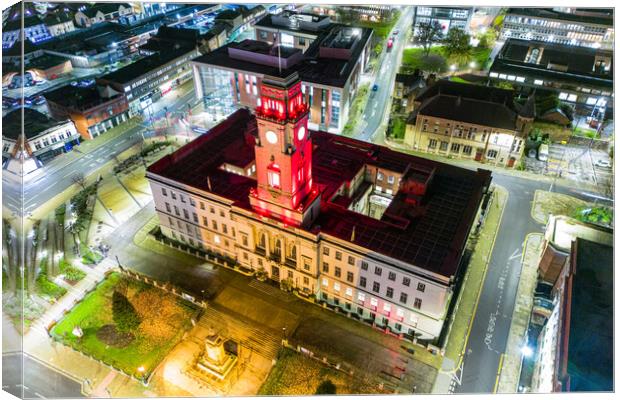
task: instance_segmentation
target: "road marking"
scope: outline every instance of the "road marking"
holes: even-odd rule
[[[480,297],[483,290],[485,280],[488,269],[491,259],[489,256],[482,279],[482,283],[479,290],[477,295],[475,304],[474,313],[471,318],[470,321],[466,336],[457,366],[454,371],[458,370],[462,365],[464,357],[464,353],[467,346],[474,320],[477,314],[478,306]],[[506,197],[504,202],[504,206],[498,220],[497,228],[492,241],[491,245],[491,249],[490,256],[492,255],[495,244],[496,239],[499,233],[500,228],[506,207],[505,206],[508,202],[510,194],[506,189],[502,187],[502,189],[506,190]],[[502,186],[497,185],[498,188]]]
[[[504,354],[503,352],[500,356],[499,364],[496,377],[493,393],[497,393],[497,390],[501,373],[501,369],[503,365]]]
[[[37,392],[34,392],[35,395],[40,398],[44,398],[45,400],[45,397],[41,395]]]

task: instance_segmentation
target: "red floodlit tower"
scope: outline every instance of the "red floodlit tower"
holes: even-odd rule
[[[312,173],[312,145],[307,127],[308,106],[304,103],[299,76],[295,73],[284,78],[276,77],[265,77],[262,82],[260,106],[256,110],[258,130],[255,147],[257,189],[250,193],[251,204],[260,214],[280,220],[289,225],[299,226],[311,222],[319,212],[319,195],[313,186]]]

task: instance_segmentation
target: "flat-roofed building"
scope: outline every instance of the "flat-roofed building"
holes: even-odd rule
[[[339,134],[347,123],[349,109],[369,57],[372,30],[342,26],[334,26],[323,34],[312,43],[305,53],[297,48],[279,45],[273,46],[262,41],[246,40],[240,43],[232,43],[193,60],[194,78],[198,98],[202,98],[208,108],[211,101],[219,107],[224,99],[239,106],[254,108],[259,105],[261,81],[264,75],[285,75],[297,71],[302,81],[302,89],[306,100],[310,107],[310,116],[309,125],[311,129],[321,129]]]
[[[240,110],[202,136],[150,166],[147,171],[162,234],[166,241],[182,244],[194,251],[247,271],[260,272],[271,279],[359,320],[365,320],[408,339],[437,340],[449,317],[449,305],[457,296],[457,283],[464,272],[460,260],[480,206],[491,180],[490,171],[473,171],[397,152],[381,146],[308,129],[308,109],[297,73],[287,75],[279,74],[264,75],[261,82],[261,105],[254,116],[247,108]]]
[[[128,108],[127,100],[122,92],[115,91],[110,87],[78,87],[67,85],[44,93],[50,113],[54,119],[71,119],[82,138],[88,140],[100,135],[128,119],[133,115]]]
[[[98,85],[111,87],[116,91],[124,94],[132,114],[143,113],[151,104],[167,94],[174,88],[193,77],[189,62],[200,53],[197,48],[184,41],[156,41],[150,45],[151,51],[156,50],[152,54],[122,68],[100,77],[96,80]]]
[[[490,68],[489,78],[494,81],[503,81],[508,82],[528,93],[537,88],[557,92],[559,99],[578,108],[592,109],[597,108],[604,112],[606,108],[613,108],[613,51],[531,40],[507,39]]]
[[[409,147],[419,151],[474,160],[495,165],[510,167],[516,166],[521,158],[525,147],[525,141],[535,114],[534,98],[530,97],[524,104],[515,103],[515,91],[479,85],[454,82],[447,80],[439,80],[416,97],[413,111],[408,118],[404,142]]]
[[[532,391],[540,393],[565,392],[612,392],[614,388],[614,361],[613,357],[614,337],[614,284],[614,270],[613,245],[601,243],[577,237],[571,243],[568,256],[559,274],[552,291],[553,309],[539,336],[532,382]]]
[[[469,31],[470,22],[474,13],[474,7],[440,7],[419,6],[415,7],[413,28],[414,26],[414,33],[416,32],[420,24],[428,24],[437,23],[441,26],[444,37],[451,29],[456,28],[460,29],[466,32]]]
[[[75,17],[76,24],[81,27],[88,27],[95,24],[107,21],[115,21],[122,17],[125,17],[134,13],[132,5],[128,3],[96,3],[76,12]]]
[[[306,51],[312,42],[322,33],[334,25],[329,17],[314,14],[294,12],[286,10],[276,15],[268,14],[254,25],[256,41],[257,40],[272,44],[276,43]]]
[[[509,8],[506,14],[500,35],[501,40],[513,39],[530,40],[574,46],[583,46],[613,50],[614,38],[613,15],[613,9],[554,8],[542,8],[530,7],[528,8]]]

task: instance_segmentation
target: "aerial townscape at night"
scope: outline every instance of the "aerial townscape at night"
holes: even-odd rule
[[[22,399],[250,396],[520,394],[580,393],[585,397],[614,392],[614,46],[614,10],[612,2],[568,4],[553,2],[536,7],[500,3],[487,6],[353,3],[335,4],[24,1],[2,5],[2,391]]]

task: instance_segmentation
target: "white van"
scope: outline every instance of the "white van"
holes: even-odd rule
[[[546,161],[548,160],[549,150],[549,146],[546,144],[541,144],[538,149],[538,157],[537,155],[538,160],[542,161]]]

